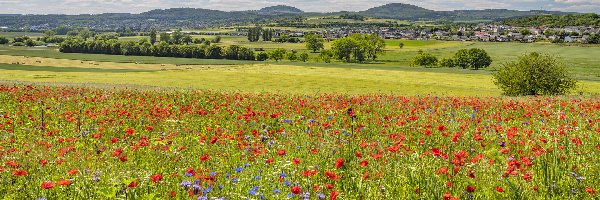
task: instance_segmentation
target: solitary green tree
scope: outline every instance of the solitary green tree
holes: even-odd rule
[[[153,46],[156,43],[157,39],[157,31],[154,29],[152,29],[149,35],[150,39],[150,42]]]
[[[88,29],[83,29],[78,32],[78,36],[79,36],[85,40],[94,36],[94,33],[92,32]]]
[[[273,60],[278,61],[283,59],[287,52],[286,50],[282,48],[278,48],[278,49],[273,50],[268,53],[269,54],[269,58]]]
[[[503,65],[498,72],[493,75],[494,83],[502,90],[504,94],[510,96],[533,95],[561,95],[566,94],[576,88],[576,81],[566,69],[564,64],[553,57],[549,55],[536,53],[531,53],[520,56],[518,61],[509,62]]]
[[[305,62],[307,61],[309,57],[308,53],[304,52],[300,54],[299,59],[300,61]]]
[[[432,54],[428,52],[420,52],[417,56],[413,57],[412,61],[411,62],[411,66],[417,66],[432,67],[436,66],[438,62],[438,58]]]
[[[492,61],[491,57],[489,56],[485,50],[476,48],[471,48],[473,49],[462,49],[457,52],[454,56],[454,61],[456,66],[461,67],[464,69],[468,68],[477,70],[477,69],[489,67],[491,65]]]
[[[9,43],[9,40],[4,36],[0,36],[0,44],[5,44]]]
[[[305,38],[306,48],[311,50],[314,52],[316,52],[324,48],[324,40],[319,35],[315,34],[308,34],[310,35],[306,35]]]
[[[163,42],[168,42],[166,43],[170,42],[170,34],[166,33],[160,33],[160,41]]]

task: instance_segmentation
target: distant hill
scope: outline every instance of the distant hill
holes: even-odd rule
[[[591,13],[589,14],[579,14],[577,15],[573,14],[557,16],[555,15],[547,15],[533,16],[514,18],[503,20],[501,23],[513,26],[529,27],[538,26],[554,27],[577,26],[587,26],[600,27],[600,15]]]
[[[526,11],[522,11],[502,9],[469,10],[441,11],[435,11],[408,4],[396,3],[393,3],[369,9],[365,11],[359,12],[360,14],[371,17],[396,19],[411,20],[438,20],[442,19],[451,20],[495,20],[518,17],[541,15],[564,15],[569,13],[554,11],[544,11],[538,10]]]
[[[305,12],[295,7],[283,5],[278,5],[276,6],[266,7],[259,10],[258,13],[261,14],[265,14],[269,15],[276,14],[280,14],[297,13],[301,13]]]
[[[382,6],[372,8],[365,11],[358,12],[359,14],[371,17],[383,18],[398,19],[411,19],[432,18],[441,17],[438,12],[431,10],[408,4],[396,3],[387,4]]]
[[[435,11],[408,4],[392,3],[357,12],[348,12],[326,13],[306,12],[294,7],[282,5],[267,7],[259,10],[239,11],[225,11],[195,8],[181,8],[159,9],[137,14],[117,13],[70,15],[0,15],[0,26],[7,27],[12,30],[19,30],[28,29],[32,31],[41,31],[61,26],[87,27],[99,31],[113,31],[117,29],[127,29],[148,31],[153,28],[193,28],[217,25],[237,25],[250,23],[254,24],[287,18],[329,16],[332,15],[345,15],[349,16],[356,15],[378,18],[408,20],[446,21],[450,22],[463,21],[491,20],[495,21],[528,16],[543,16],[547,15],[560,16],[571,13],[548,11],[523,11],[500,9],[443,11]]]

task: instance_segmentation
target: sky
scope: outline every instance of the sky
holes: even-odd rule
[[[264,7],[278,5],[286,5],[293,6],[308,12],[353,11],[360,11],[389,3],[404,3],[411,4],[434,10],[494,9],[535,10],[549,10],[600,13],[600,0],[416,0],[302,0],[0,0],[0,14],[86,14],[109,13],[139,13],[155,9],[176,8],[202,8],[228,11],[237,10],[256,10]]]

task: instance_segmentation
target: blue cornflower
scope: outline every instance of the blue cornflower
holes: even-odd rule
[[[42,197],[38,198],[38,200],[46,200],[46,198],[45,197]]]
[[[219,185],[218,187],[219,189],[223,189],[223,185]]]
[[[230,178],[230,174],[228,173],[226,173],[225,176],[226,178]]]
[[[255,176],[253,177],[257,180],[260,180],[261,177],[259,176]]]
[[[234,170],[238,173],[242,171],[244,169],[239,167]]]
[[[287,123],[291,123],[291,120],[287,119],[285,119],[284,122]]]
[[[319,200],[323,200],[326,199],[326,195],[321,193],[317,195],[317,197]]]
[[[204,196],[200,196],[196,199],[199,200],[208,200],[208,197],[203,195]]]
[[[203,191],[206,195],[206,193],[210,193],[213,189],[213,187],[211,186],[209,186]]]
[[[287,176],[288,175],[284,173],[280,173],[280,177],[282,178],[286,178]]]
[[[211,172],[208,174],[212,177],[216,176],[217,173],[215,172]]]
[[[236,183],[239,181],[237,178],[233,178],[232,177],[231,182]]]
[[[281,190],[280,190],[276,188],[277,189],[273,189],[273,193],[276,194],[282,193],[281,192]]]
[[[291,183],[288,181],[286,179],[283,183],[285,184],[283,185],[290,186],[291,186]]]
[[[242,166],[247,167],[250,165],[248,163],[243,163],[245,164]]]
[[[180,186],[184,187],[186,190],[190,187],[192,183],[189,181],[182,181],[180,184]]]
[[[308,192],[304,193],[301,195],[301,197],[307,199],[305,198],[310,198],[310,193]]]
[[[193,190],[193,193],[196,194],[200,192],[201,190],[202,192],[202,187],[198,185],[194,185],[192,186]]]
[[[185,175],[186,177],[190,177],[194,175],[191,173],[186,173]]]

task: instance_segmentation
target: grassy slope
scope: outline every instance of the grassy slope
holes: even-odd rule
[[[594,94],[600,93],[600,61],[592,55],[600,55],[600,48],[586,47],[569,47],[550,44],[486,43],[427,41],[409,41],[389,40],[387,44],[386,54],[379,59],[384,62],[372,64],[319,63],[279,62],[260,62],[196,59],[78,54],[62,54],[53,49],[14,47],[0,46],[0,54],[67,59],[68,60],[45,60],[41,63],[28,62],[23,69],[11,64],[16,57],[0,57],[0,67],[2,80],[46,81],[53,82],[87,82],[115,84],[135,84],[157,86],[195,87],[200,89],[237,90],[248,92],[276,91],[291,93],[318,93],[323,92],[360,93],[390,93],[407,95],[422,94],[455,95],[496,95],[500,93],[492,83],[491,76],[493,69],[502,63],[516,59],[522,53],[537,51],[558,55],[570,63],[570,67],[582,82],[582,91]],[[491,69],[478,71],[457,69],[431,69],[407,67],[408,63],[418,50],[430,51],[442,57],[450,57],[457,49],[473,47],[487,50],[495,61]],[[237,44],[254,47],[264,47],[277,44],[260,42],[256,43],[245,42],[243,37],[228,37],[223,40],[224,45]],[[279,47],[304,51],[303,44],[279,44]],[[78,60],[90,60],[100,62],[110,62],[91,66]],[[175,64],[194,65],[191,70],[180,71],[183,67],[176,68]],[[399,41],[406,45],[402,50],[398,46]],[[142,65],[133,65],[132,62],[146,63]],[[217,65],[223,66],[206,67],[202,65]],[[161,66],[165,62],[173,65]],[[166,68],[172,71],[159,71]]]

